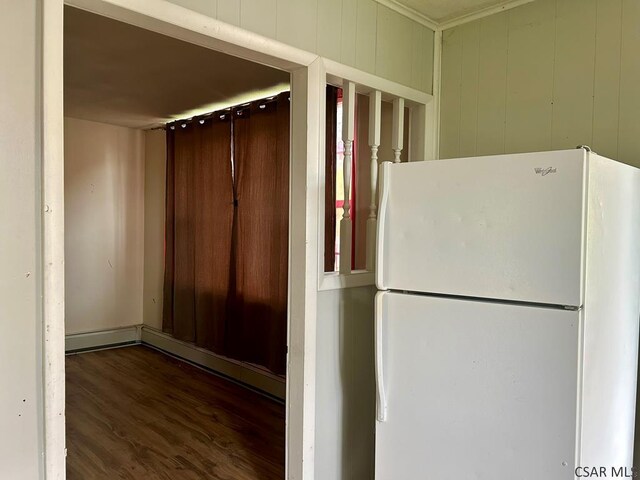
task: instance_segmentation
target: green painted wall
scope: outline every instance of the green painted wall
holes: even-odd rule
[[[223,21],[356,68],[428,93],[432,93],[433,51],[434,32],[426,27],[403,16],[373,0],[169,0],[174,3]]]
[[[529,4],[445,31],[443,36],[440,158],[572,148],[580,144],[588,144],[599,154],[640,167],[640,0],[537,0]]]

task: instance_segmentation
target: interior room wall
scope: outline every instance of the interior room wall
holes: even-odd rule
[[[225,22],[356,68],[428,93],[432,93],[434,31],[382,5],[374,0],[170,0],[171,2]]]
[[[145,131],[144,200],[144,277],[143,300],[143,324],[158,329],[162,329],[163,284],[164,276],[164,237],[165,215],[166,165],[166,138],[165,131],[161,129]]]
[[[584,143],[603,156],[640,166],[640,55],[640,2],[633,0],[538,0],[522,6],[451,29],[443,31],[440,158],[571,148]]]
[[[37,14],[40,2],[25,0],[7,5],[0,16],[0,29],[9,41],[0,42],[0,62],[4,71],[0,76],[0,146],[2,171],[0,178],[0,357],[0,478],[26,480],[41,478],[43,470],[42,353],[41,314],[41,214],[41,123],[39,93],[40,89],[39,52],[40,23]]]
[[[66,334],[89,332],[141,324],[142,320],[144,233],[144,133],[139,130],[65,117],[65,244]]]
[[[315,477],[319,479],[348,480],[373,478],[375,437],[374,324],[373,316],[375,286],[362,287],[318,292],[317,341]]]

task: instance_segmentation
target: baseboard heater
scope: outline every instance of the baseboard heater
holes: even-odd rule
[[[256,366],[221,356],[187,342],[180,341],[157,329],[143,325],[138,325],[130,327],[67,335],[65,341],[65,352],[69,354],[140,344],[147,345],[229,379],[265,393],[279,400],[284,400],[286,396],[286,383],[284,378]]]

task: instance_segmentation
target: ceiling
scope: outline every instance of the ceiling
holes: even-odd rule
[[[137,128],[151,127],[178,118],[183,118],[271,95],[289,89],[289,73],[201,47],[74,8],[65,7],[64,51],[65,115],[72,117]]]
[[[479,11],[487,8],[510,3],[504,0],[392,0],[393,2],[409,8],[430,19],[436,23],[443,23],[459,17]]]

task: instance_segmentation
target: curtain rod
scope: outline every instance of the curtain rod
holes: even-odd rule
[[[157,127],[157,129],[175,128],[175,124],[185,124],[195,121],[200,121],[202,124],[206,120],[215,116],[216,115],[220,115],[221,120],[228,114],[230,114],[234,111],[242,111],[253,104],[258,104],[261,109],[268,104],[276,101],[279,96],[285,93],[289,95],[288,100],[290,100],[290,94],[289,90],[275,95],[261,99],[232,106],[219,110],[210,112],[184,119],[179,119],[168,122],[163,127]]]

